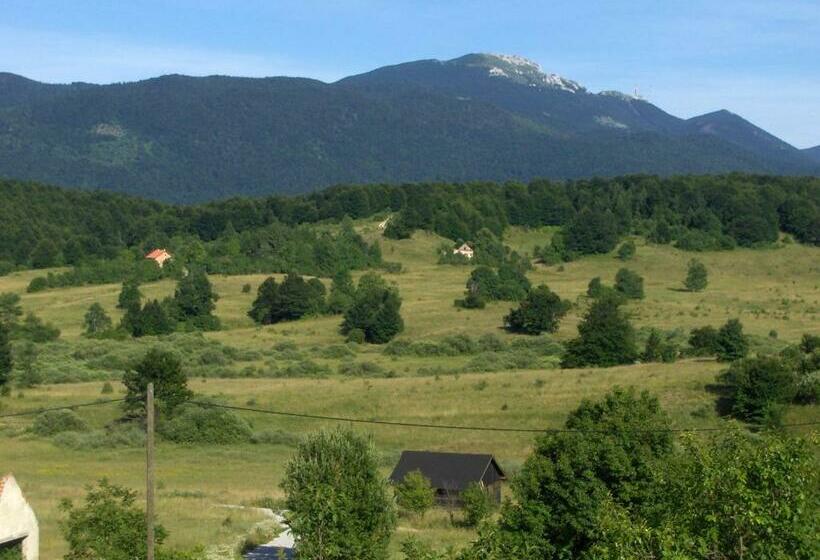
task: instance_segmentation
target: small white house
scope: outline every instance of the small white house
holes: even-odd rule
[[[468,259],[472,259],[474,255],[474,251],[466,242],[459,247],[453,250],[453,254],[462,255]]]
[[[24,560],[39,560],[39,529],[36,517],[24,496],[14,477],[9,474],[0,479],[0,554],[13,547],[19,547]]]

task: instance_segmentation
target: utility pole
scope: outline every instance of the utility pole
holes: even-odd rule
[[[146,514],[147,536],[147,551],[146,560],[154,560],[154,516],[154,430],[155,418],[154,395],[154,387],[153,383],[149,383],[147,387],[146,402],[146,426],[147,430],[146,437]]]

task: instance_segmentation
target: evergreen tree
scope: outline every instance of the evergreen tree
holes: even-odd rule
[[[165,335],[174,332],[175,328],[174,322],[169,316],[164,306],[158,300],[152,300],[147,302],[138,315],[136,319],[132,324],[132,335],[136,337]]]
[[[84,321],[85,333],[89,335],[97,334],[108,330],[111,328],[112,322],[110,318],[103,308],[99,303],[96,302],[90,306],[84,317]]]
[[[581,254],[609,253],[615,248],[619,234],[617,221],[610,210],[603,211],[587,207],[580,211],[564,228],[564,239],[566,247],[569,251]]]
[[[13,368],[13,356],[10,341],[10,335],[8,326],[0,321],[0,392],[6,387],[9,382],[11,373]]]
[[[142,294],[139,288],[139,284],[136,280],[132,279],[123,283],[118,299],[117,308],[121,309],[127,312],[130,310],[139,309],[141,306]]]
[[[706,288],[708,281],[708,273],[704,264],[696,259],[692,259],[688,265],[687,275],[684,283],[687,290],[695,292],[704,290]]]
[[[274,277],[267,277],[259,286],[257,290],[257,296],[252,304],[248,314],[256,323],[263,324],[271,324],[273,321],[271,315],[271,310],[276,301],[278,294],[279,286]]]
[[[364,333],[366,342],[378,344],[386,343],[403,330],[404,326],[403,320],[400,314],[401,300],[397,289],[388,285],[381,277],[373,273],[369,273],[361,276],[353,304],[345,314],[341,329],[342,334],[346,334],[355,329],[361,329]]]
[[[644,299],[644,289],[643,285],[644,281],[642,277],[636,273],[625,268],[621,268],[616,274],[614,288],[628,299]]]
[[[158,406],[163,411],[170,412],[191,398],[193,394],[187,386],[187,377],[182,369],[182,365],[175,353],[154,348],[148,351],[141,361],[133,368],[126,371],[123,377],[123,382],[127,391],[123,406],[128,416],[142,416],[145,411],[145,402],[148,383],[154,383],[155,398]]]
[[[711,326],[705,326],[700,328],[696,328],[692,330],[688,341],[694,355],[703,356],[716,355],[720,349],[718,341],[718,330]]]
[[[195,268],[179,280],[177,286],[174,297],[174,302],[179,310],[182,319],[191,318],[210,317],[215,308],[215,303],[218,298],[204,270],[200,268]]]
[[[606,297],[595,300],[578,327],[579,336],[568,343],[561,367],[573,367],[594,366],[605,367],[633,363],[638,356],[634,330],[627,317],[620,309],[620,301],[610,297]]]
[[[603,293],[603,285],[600,277],[594,277],[589,281],[587,289],[587,296],[591,298],[596,298],[600,297]]]
[[[506,328],[513,332],[533,335],[537,335],[543,332],[553,332],[557,331],[560,319],[565,315],[569,308],[569,303],[562,300],[544,284],[532,289],[517,309],[511,310],[504,320]]]
[[[744,334],[742,325],[738,319],[731,319],[719,329],[716,341],[717,349],[717,356],[719,361],[724,361],[728,362],[743,358],[747,355],[749,345],[748,340]]]
[[[323,311],[325,306],[325,288],[321,281],[314,279],[306,282],[302,276],[295,274],[288,274],[281,284],[277,284],[272,277],[265,280],[259,287],[257,297],[253,303],[248,315],[260,324],[272,324],[284,321],[293,321],[309,314],[317,314]]]

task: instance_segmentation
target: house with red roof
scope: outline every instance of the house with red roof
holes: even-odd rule
[[[164,249],[157,248],[151,251],[145,255],[145,258],[155,261],[158,265],[158,266],[163,267],[166,261],[172,259],[172,255],[168,251]]]
[[[39,560],[39,529],[37,520],[34,512],[26,500],[13,475],[9,474],[0,479],[0,557],[10,554],[19,553],[24,560]]]

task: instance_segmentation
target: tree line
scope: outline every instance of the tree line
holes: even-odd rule
[[[546,250],[567,259],[579,254],[611,251],[623,235],[631,232],[645,235],[655,243],[670,243],[687,250],[725,249],[735,246],[752,246],[773,242],[780,231],[793,235],[800,243],[820,244],[820,179],[738,174],[726,175],[661,177],[645,175],[570,181],[535,180],[526,184],[515,182],[432,183],[393,185],[343,185],[301,196],[272,196],[258,199],[238,198],[194,206],[173,206],[110,193],[68,190],[15,180],[0,180],[0,194],[5,202],[0,209],[0,271],[20,266],[39,268],[60,265],[76,265],[90,259],[113,259],[124,249],[146,250],[157,247],[175,247],[175,238],[208,243],[220,240],[228,244],[228,252],[239,242],[241,254],[258,259],[266,238],[284,235],[282,227],[393,213],[385,234],[401,239],[417,229],[429,230],[453,240],[474,238],[484,228],[498,236],[510,225],[563,227],[555,246]],[[244,237],[245,232],[258,232],[273,226],[273,230]]]

